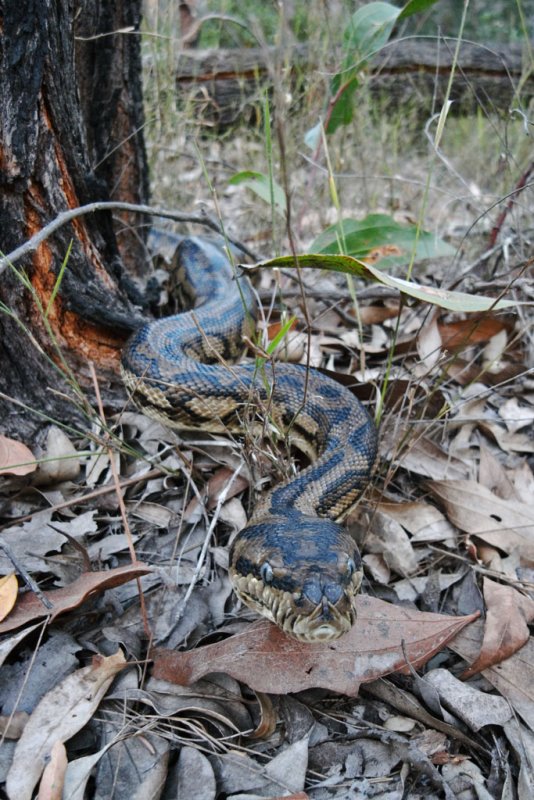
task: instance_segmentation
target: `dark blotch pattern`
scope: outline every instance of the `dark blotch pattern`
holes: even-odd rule
[[[231,555],[231,569],[261,580],[260,569],[267,560],[273,569],[272,589],[298,594],[306,585],[313,596],[322,593],[323,601],[334,604],[343,587],[349,585],[345,563],[355,550],[353,541],[335,521],[351,506],[369,479],[377,451],[377,432],[364,407],[347,388],[316,371],[290,364],[267,365],[260,373],[253,361],[228,368],[227,362],[240,356],[243,333],[251,334],[256,311],[248,280],[235,277],[223,252],[217,246],[194,238],[184,240],[175,254],[198,302],[196,310],[158,320],[141,327],[127,343],[122,358],[122,373],[135,402],[149,413],[177,427],[239,431],[251,408],[265,408],[277,424],[284,424],[312,441],[319,458],[285,485],[275,487],[260,504],[247,527],[236,538]],[[361,564],[357,551],[353,556],[359,570]]]

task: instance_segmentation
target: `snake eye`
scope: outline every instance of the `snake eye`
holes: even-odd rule
[[[260,574],[261,578],[265,584],[270,584],[273,580],[273,570],[268,562],[264,562],[260,569]]]
[[[347,561],[347,571],[349,578],[356,572],[356,565],[354,559],[350,558]]]

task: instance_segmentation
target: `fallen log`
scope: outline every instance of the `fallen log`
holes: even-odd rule
[[[185,50],[178,55],[176,70],[176,83],[179,103],[193,103],[195,117],[201,124],[221,130],[240,121],[250,122],[259,117],[263,93],[277,84],[289,88],[297,95],[310,86],[312,73],[316,72],[325,83],[325,89],[340,60],[339,54],[332,54],[332,64],[317,63],[317,53],[304,43],[292,46],[221,50]],[[373,57],[363,82],[373,101],[380,103],[380,108],[393,108],[410,104],[417,107],[419,113],[428,116],[441,108],[445,96],[456,45],[455,40],[416,37],[393,42]],[[450,95],[456,113],[469,114],[478,109],[488,113],[526,107],[534,95],[534,77],[525,70],[522,45],[482,44],[463,42],[460,48]]]

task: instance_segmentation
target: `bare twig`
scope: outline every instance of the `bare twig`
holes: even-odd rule
[[[527,168],[520,177],[514,189],[509,195],[508,201],[505,207],[501,212],[497,220],[491,230],[489,238],[489,249],[493,248],[496,244],[498,238],[507,216],[515,202],[515,195],[526,188],[528,180],[534,169],[534,162],[531,162]]]
[[[123,202],[113,202],[103,201],[92,203],[65,211],[57,215],[55,219],[43,228],[26,242],[8,254],[0,256],[0,276],[9,264],[13,264],[27,254],[35,251],[40,244],[48,238],[57,230],[71,221],[81,216],[103,210],[120,210],[155,216],[179,222],[186,222],[201,225],[210,229],[224,236],[224,232],[218,223],[206,214],[187,214],[180,212],[175,212],[160,208]],[[242,243],[227,236],[228,241],[250,258],[257,261],[257,256]]]
[[[114,459],[114,454],[110,443],[107,447],[113,480],[125,533],[131,558],[133,564],[137,563],[137,557],[134,546],[125,505],[123,495],[120,489],[120,482]],[[89,365],[94,388],[97,405],[102,424],[105,428],[106,422],[98,381],[94,365],[91,361]],[[150,638],[151,634],[141,583],[140,577],[136,578],[138,587],[142,617],[146,634]]]
[[[178,611],[177,620],[181,619],[185,611],[187,604],[202,570],[211,538],[216,525],[223,505],[234,482],[240,473],[244,465],[244,461],[241,461],[230,478],[228,482],[221,492],[218,499],[216,508],[210,524],[205,536],[193,575]]]
[[[16,570],[27,585],[30,590],[34,593],[45,607],[50,610],[54,607],[52,602],[47,598],[36,583],[15,556],[8,545],[3,542],[0,542],[0,547],[4,552],[6,556],[12,563]]]

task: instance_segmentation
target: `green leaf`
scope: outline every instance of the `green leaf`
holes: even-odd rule
[[[269,343],[267,347],[267,353],[272,355],[283,340],[292,329],[295,324],[297,317],[293,316],[286,320],[286,321],[275,336]]]
[[[273,200],[275,210],[280,216],[285,217],[286,211],[286,200],[284,192],[280,185],[273,181],[272,186],[269,176],[262,173],[251,171],[244,171],[234,174],[229,180],[230,185],[237,185],[241,184],[253,191],[258,196],[270,205]]]
[[[342,125],[347,125],[352,121],[354,112],[354,104],[353,100],[355,92],[359,85],[358,79],[353,76],[343,87],[331,109],[325,131],[328,134],[332,134]]]
[[[481,312],[506,308],[515,307],[517,302],[478,295],[471,295],[466,293],[434,288],[391,276],[381,271],[376,268],[350,256],[317,254],[304,254],[297,256],[298,264],[302,268],[314,268],[341,272],[383,284],[424,302],[457,312]],[[283,256],[256,264],[251,267],[242,267],[245,271],[261,268],[290,268],[296,266],[296,258],[292,256]]]
[[[398,255],[389,256],[381,261],[382,265],[404,264],[410,261],[414,247],[416,260],[420,259],[454,255],[455,249],[429,231],[419,230],[418,234],[416,226],[402,225],[386,214],[370,214],[362,220],[345,219],[329,227],[315,239],[310,248],[314,253],[337,254],[344,252],[355,257],[363,257],[376,248],[389,245],[395,246],[402,252]]]
[[[331,80],[331,93],[334,98],[339,94],[329,115],[326,130],[326,134],[332,134],[342,125],[348,124],[352,121],[354,111],[353,100],[355,92],[359,85],[357,73],[365,64],[368,57],[382,47],[389,39],[400,9],[388,3],[380,2],[372,2],[355,11],[344,33],[343,47],[345,52],[342,68]]]
[[[343,48],[345,53],[341,70],[333,76],[331,83],[331,95],[336,99],[330,111],[325,129],[327,134],[332,134],[342,125],[346,125],[352,122],[354,113],[354,94],[359,85],[358,72],[365,67],[369,57],[381,49],[389,40],[394,26],[398,19],[408,17],[433,5],[438,0],[409,0],[402,9],[387,2],[371,2],[358,9],[353,15],[344,32]]]
[[[402,9],[398,17],[398,20],[404,19],[412,15],[420,12],[425,10],[438,2],[438,0],[409,0]]]
[[[350,61],[346,64],[347,66],[357,58],[360,61],[365,60],[372,54],[384,46],[388,41],[395,23],[402,9],[385,2],[372,2],[360,8],[354,13],[350,22],[345,30],[343,46]]]

